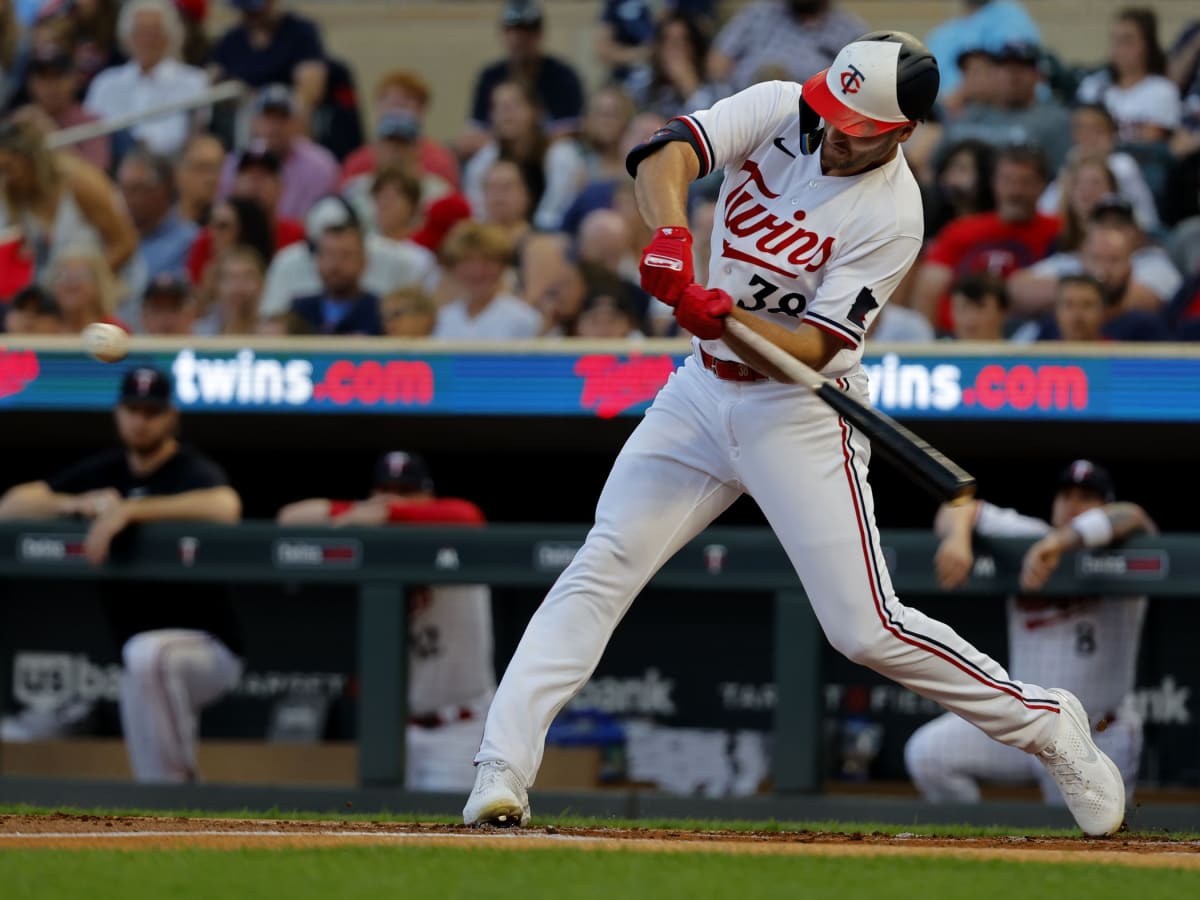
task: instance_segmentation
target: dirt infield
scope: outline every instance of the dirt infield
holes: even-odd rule
[[[1140,836],[1107,839],[1017,838],[969,838],[822,832],[754,832],[538,827],[507,831],[440,824],[211,819],[175,817],[117,817],[55,814],[40,816],[0,816],[0,850],[40,848],[150,850],[182,848],[236,849],[249,847],[302,848],[354,845],[454,845],[526,850],[552,847],[585,850],[630,850],[656,852],[711,852],[741,854],[798,854],[840,856],[923,855],[964,858],[1130,865],[1200,870],[1200,841],[1179,841]]]

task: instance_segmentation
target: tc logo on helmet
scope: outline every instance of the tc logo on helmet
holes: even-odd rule
[[[843,94],[856,94],[865,80],[865,75],[852,64],[840,74],[840,81]]]

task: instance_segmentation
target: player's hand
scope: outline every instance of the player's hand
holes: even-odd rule
[[[108,558],[112,541],[130,522],[129,505],[122,501],[108,507],[94,519],[85,537],[84,550],[86,558],[94,565],[102,565]]]
[[[963,541],[951,536],[943,540],[935,553],[934,562],[938,582],[942,589],[948,590],[960,587],[967,582],[973,569],[974,557],[970,539]]]
[[[1057,567],[1065,548],[1057,534],[1051,533],[1030,547],[1023,560],[1019,581],[1021,588],[1025,590],[1039,590],[1044,586]]]
[[[725,320],[732,310],[733,304],[731,296],[723,290],[705,288],[697,284],[691,284],[683,292],[675,309],[675,317],[681,327],[702,340],[714,340],[721,337],[725,330]]]
[[[639,268],[641,275],[641,286],[654,297],[671,306],[676,306],[683,291],[694,281],[694,268],[692,254],[692,237],[688,228],[675,226],[659,228],[643,252]]]
[[[114,488],[108,487],[86,492],[72,497],[64,504],[63,515],[76,515],[91,519],[95,519],[109,508],[122,502],[122,495]]]

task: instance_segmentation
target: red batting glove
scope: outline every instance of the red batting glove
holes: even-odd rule
[[[640,262],[641,286],[650,294],[672,307],[676,305],[681,294],[694,280],[694,270],[692,252],[692,237],[687,227],[672,226],[657,229],[650,243],[645,248]]]
[[[697,284],[691,284],[683,292],[675,308],[675,317],[681,327],[702,340],[714,340],[720,338],[725,330],[725,320],[733,308],[732,297],[726,292],[719,289],[707,289]]]

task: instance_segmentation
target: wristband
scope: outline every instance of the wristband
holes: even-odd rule
[[[1071,521],[1070,526],[1081,538],[1084,546],[1090,548],[1105,546],[1112,541],[1114,534],[1112,524],[1106,512],[1101,508],[1095,508],[1086,511],[1077,516]]]

